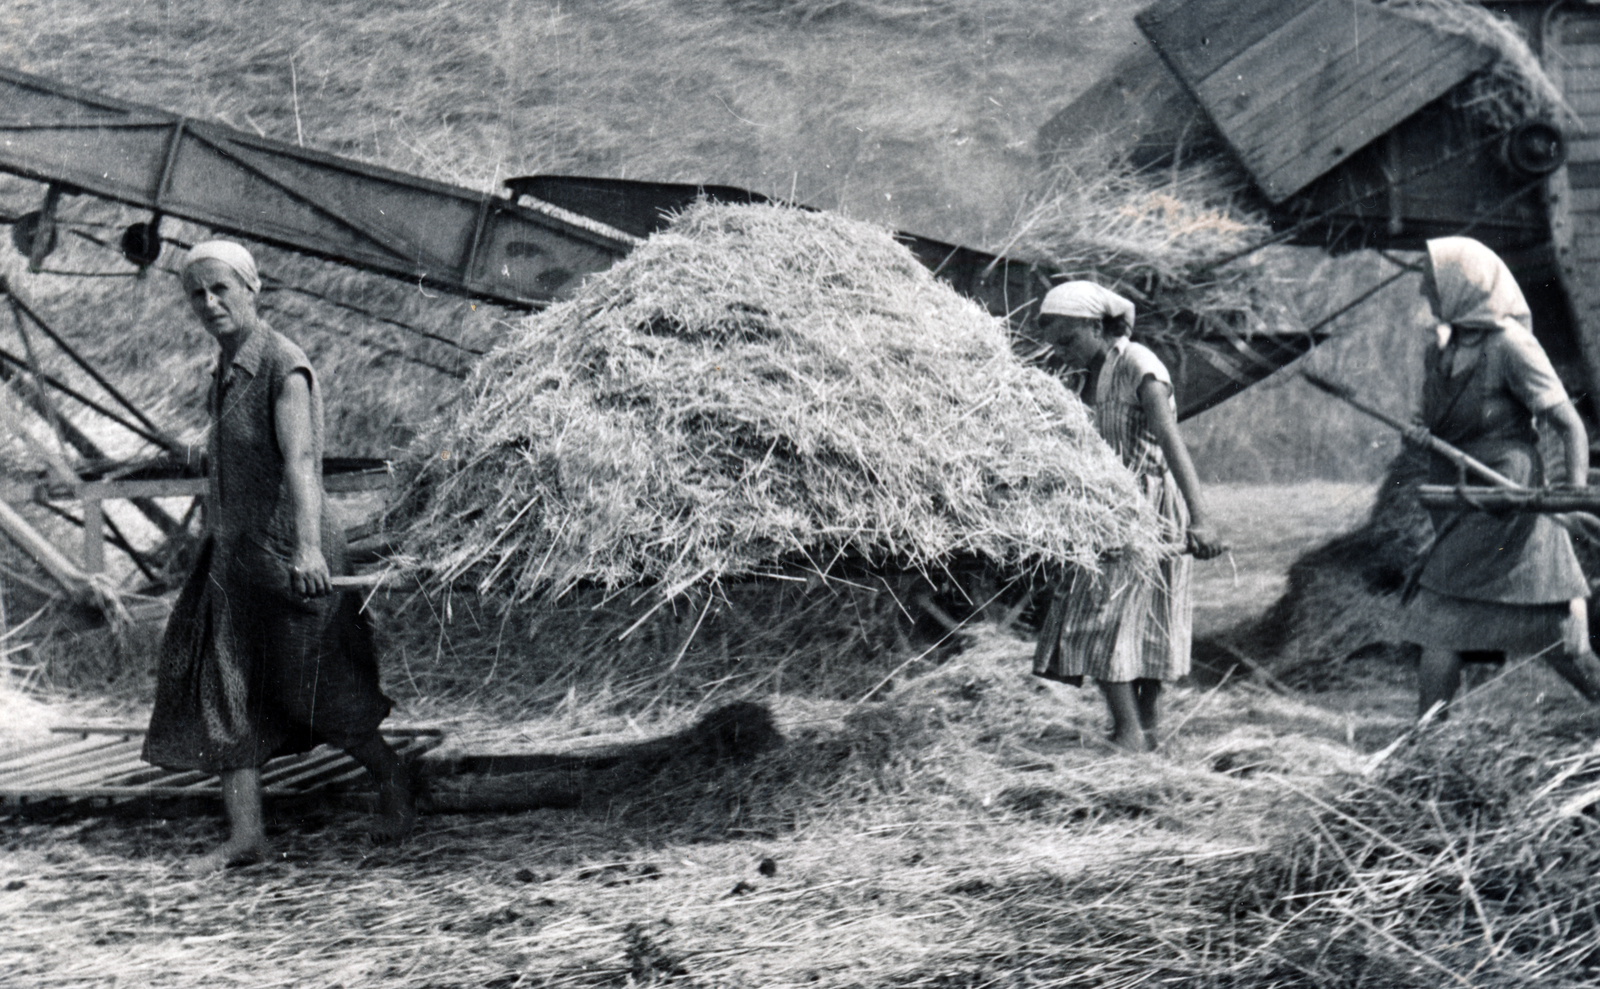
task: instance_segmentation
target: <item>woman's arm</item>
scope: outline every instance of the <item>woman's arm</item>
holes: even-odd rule
[[[310,380],[304,372],[288,374],[274,408],[275,430],[279,447],[284,458],[287,484],[295,527],[295,546],[291,560],[290,585],[295,592],[307,596],[324,594],[331,590],[330,571],[321,549],[321,528],[320,524],[322,492],[318,480],[312,438]]]
[[[1575,487],[1586,487],[1589,464],[1589,453],[1587,432],[1572,403],[1569,399],[1543,413],[1560,435],[1564,450],[1568,484]]]
[[[1138,392],[1148,425],[1160,445],[1189,510],[1190,522],[1187,540],[1197,559],[1210,559],[1221,554],[1226,548],[1212,529],[1202,501],[1197,474],[1178,429],[1176,416],[1171,404],[1171,386],[1153,377],[1146,377],[1140,385]]]

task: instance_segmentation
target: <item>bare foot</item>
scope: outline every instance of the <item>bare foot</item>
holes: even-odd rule
[[[380,788],[379,809],[379,818],[369,830],[369,837],[376,845],[402,842],[414,828],[417,816],[414,799],[403,772],[401,778]]]
[[[184,869],[193,876],[211,875],[228,867],[255,863],[267,858],[268,847],[264,837],[231,839],[210,852],[188,863]]]
[[[1127,753],[1142,753],[1150,751],[1145,733],[1141,730],[1129,732],[1114,734],[1109,740],[1111,745],[1117,749]]]

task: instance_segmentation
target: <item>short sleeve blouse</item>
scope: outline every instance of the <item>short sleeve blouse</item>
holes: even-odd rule
[[[213,532],[225,543],[244,541],[286,554],[294,545],[295,527],[284,460],[277,439],[275,409],[288,377],[303,372],[310,387],[313,456],[319,482],[323,448],[323,412],[321,392],[303,350],[280,333],[264,327],[256,329],[230,362],[218,366],[211,391],[212,434],[210,440]]]
[[[1145,380],[1151,377],[1169,387],[1168,404],[1176,412],[1175,400],[1171,394],[1172,381],[1169,371],[1159,357],[1146,347],[1122,336],[1110,348],[1098,379],[1094,401],[1095,420],[1098,431],[1131,471],[1140,476],[1161,476],[1167,469],[1165,455],[1149,425],[1139,390]]]

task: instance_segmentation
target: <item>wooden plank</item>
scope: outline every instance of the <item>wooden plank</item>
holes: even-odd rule
[[[1201,102],[1211,108],[1218,125],[1267,194],[1278,201],[1315,179],[1483,66],[1489,57],[1487,51],[1464,39],[1439,36],[1414,23],[1374,8],[1395,23],[1393,30],[1385,30],[1362,51],[1353,43],[1329,54],[1314,70],[1285,75],[1280,58],[1268,66],[1252,51],[1237,72],[1258,97],[1254,102],[1231,99],[1235,112],[1220,116],[1231,105],[1220,88],[1201,96]],[[1253,78],[1267,76],[1270,84],[1257,88]]]
[[[1553,64],[1549,68],[1550,78],[1554,78],[1569,102],[1577,93],[1592,93],[1600,89],[1600,75],[1595,74],[1595,69],[1600,69],[1600,58],[1596,58],[1594,66],[1580,67],[1572,66],[1558,67]],[[1600,51],[1594,51],[1599,57]]]
[[[107,751],[112,750],[123,743],[117,740],[98,739],[91,742],[63,746],[61,750],[7,768],[0,780],[6,786],[24,785],[29,779],[46,777],[63,767],[75,767],[104,756]]]
[[[101,573],[105,570],[105,527],[101,501],[97,498],[89,497],[82,501],[82,530],[84,570],[90,574]]]
[[[1224,0],[1200,0],[1177,9],[1162,5],[1141,23],[1270,199],[1282,201],[1493,59],[1492,53],[1468,40],[1440,32],[1372,4],[1330,0],[1285,5],[1273,12],[1249,2],[1230,12]],[[1218,59],[1213,45],[1205,56],[1190,54],[1205,18],[1253,16],[1259,19],[1227,46],[1234,53]]]
[[[328,475],[323,478],[325,493],[334,494],[379,491],[387,489],[392,481],[392,476],[389,472],[365,471],[353,473]]]
[[[146,764],[140,756],[145,729],[110,726],[56,728],[52,740],[11,753],[0,764],[0,803],[11,806],[37,805],[62,800],[117,804],[133,800],[187,798],[215,799],[221,793],[217,776],[198,771],[172,771]],[[270,797],[290,797],[358,781],[367,771],[341,751],[323,745],[309,753],[276,758],[263,767],[263,794]],[[401,728],[382,731],[398,755],[409,760],[439,745],[444,735],[439,729]]]
[[[1600,69],[1600,49],[1595,49],[1594,64],[1581,67],[1574,66],[1550,67],[1549,73],[1558,83],[1563,93],[1570,102],[1575,95],[1600,91],[1600,74],[1594,70]]]
[[[11,503],[30,503],[38,500],[71,501],[93,498],[98,500],[164,497],[202,497],[208,492],[208,481],[204,478],[173,478],[166,479],[50,484],[13,482],[0,484],[0,501]],[[392,482],[392,475],[383,471],[358,472],[324,475],[324,491],[330,495],[384,490]]]
[[[1301,151],[1291,156],[1292,138],[1264,146],[1262,185],[1265,192],[1281,200],[1322,175],[1411,115],[1419,107],[1440,96],[1458,81],[1480,68],[1479,51],[1469,47],[1451,47],[1444,59],[1433,66],[1437,71],[1426,82],[1405,81],[1405,56],[1399,57],[1382,71],[1362,79],[1360,88],[1349,95],[1350,105],[1365,104],[1365,112],[1347,117],[1341,124],[1333,124],[1333,117],[1313,113],[1280,122],[1279,135],[1300,132]]]
[[[1432,33],[1406,22],[1399,30],[1383,30],[1386,14],[1373,4],[1345,5],[1337,11],[1324,2],[1309,7],[1254,46],[1243,50],[1209,77],[1194,84],[1197,97],[1220,119],[1245,124],[1260,113],[1284,112],[1281,104],[1290,90],[1308,77],[1330,77],[1338,81],[1379,67],[1416,43],[1419,35],[1429,39]]]
[[[60,586],[72,597],[83,600],[88,592],[87,575],[63,554],[9,505],[0,501],[0,530],[28,555]]]
[[[1577,45],[1600,44],[1600,13],[1572,5],[1557,19],[1553,33],[1559,45]],[[1600,65],[1600,60],[1590,64]],[[1600,59],[1600,52],[1595,56]]]
[[[1320,0],[1163,0],[1135,16],[1136,23],[1181,78],[1194,82],[1205,79],[1240,51],[1255,44]]]
[[[1575,90],[1566,89],[1563,94],[1570,106],[1587,122],[1592,119],[1600,118],[1600,93],[1593,89],[1587,90]],[[1600,65],[1594,69],[1585,71],[1583,75],[1593,77],[1600,74]]]
[[[80,753],[104,748],[118,743],[117,739],[108,740],[102,737],[92,737],[53,744],[47,754],[41,754],[37,748],[32,748],[11,754],[0,760],[0,781],[7,779],[13,772],[23,772],[30,766],[54,759],[69,758]]]
[[[1558,29],[1552,36],[1550,50],[1546,57],[1547,69],[1561,77],[1575,71],[1600,67],[1600,48],[1581,42],[1575,43],[1567,39],[1564,31]]]
[[[151,769],[150,765],[142,760],[137,750],[131,753],[123,753],[115,760],[73,768],[63,768],[40,781],[54,787],[66,787],[78,785],[105,785],[118,778],[128,776],[138,771]]]
[[[1365,112],[1374,88],[1381,85],[1380,94],[1406,84],[1415,71],[1415,60],[1436,58],[1445,54],[1427,38],[1411,34],[1390,36],[1391,44],[1382,45],[1382,58],[1368,63],[1371,51],[1359,53],[1352,49],[1330,55],[1317,72],[1310,74],[1291,68],[1259,83],[1241,72],[1240,93],[1231,100],[1238,110],[1227,119],[1231,139],[1241,151],[1255,155],[1277,148],[1284,157],[1293,157],[1298,149],[1287,143],[1281,129],[1287,120],[1301,124],[1294,129],[1314,134]],[[1206,95],[1212,102],[1225,102],[1222,90]]]

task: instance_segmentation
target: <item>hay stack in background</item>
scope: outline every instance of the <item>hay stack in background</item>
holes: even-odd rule
[[[1058,381],[1013,356],[1004,324],[941,284],[884,230],[837,216],[775,207],[700,203],[566,303],[524,321],[477,369],[459,406],[413,447],[398,517],[408,523],[407,547],[444,585],[461,580],[519,601],[589,583],[614,587],[650,582],[669,598],[698,582],[789,570],[828,571],[837,563],[935,572],[955,557],[977,557],[1019,573],[1071,563],[1092,565],[1109,550],[1149,558],[1157,551],[1154,521],[1128,474],[1094,431],[1084,408]]]
[[[1340,681],[1345,660],[1361,655],[1398,660],[1412,653],[1399,637],[1403,590],[1410,565],[1432,534],[1432,523],[1417,499],[1416,486],[1426,478],[1426,456],[1406,446],[1391,465],[1365,524],[1303,554],[1289,569],[1287,591],[1263,616],[1196,645],[1196,660],[1226,669],[1240,654],[1281,681],[1298,687],[1321,688]]]
[[[1267,239],[1272,231],[1264,215],[1256,208],[1249,178],[1232,163],[1207,159],[1186,159],[1182,167],[1140,168],[1093,140],[1056,155],[1043,174],[1039,190],[1026,202],[1003,253],[1057,269],[1063,277],[1096,280],[1133,300],[1139,308],[1136,338],[1177,337],[1193,334],[1277,332],[1300,325],[1265,261],[1270,254],[1253,253],[1229,264],[1230,259]]]

